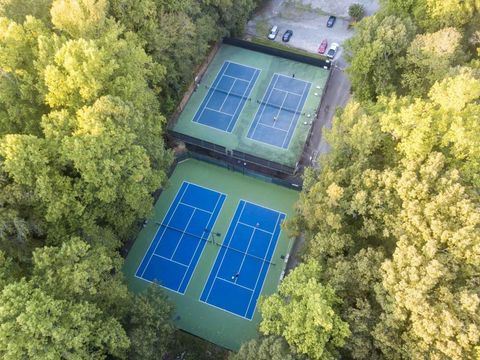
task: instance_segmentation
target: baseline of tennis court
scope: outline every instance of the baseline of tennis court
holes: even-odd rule
[[[200,298],[200,301],[249,320],[253,318],[258,298],[261,292],[277,243],[281,230],[280,226],[286,215],[277,211],[249,202],[241,200],[238,205],[222,244],[216,244],[221,247],[210,273]]]
[[[312,83],[306,81],[276,73],[272,77],[258,109],[253,122],[246,137],[264,143],[282,148],[287,149],[289,145],[302,111]]]
[[[197,111],[193,118],[193,122],[200,123],[230,133],[233,129],[246,101],[250,101],[249,96],[261,70],[252,67],[228,61],[225,61]]]
[[[187,182],[183,182],[164,219],[159,225],[158,229],[139,267],[136,272],[136,276],[144,280],[157,283],[164,288],[183,294],[186,290],[189,282],[214,225],[227,195]]]

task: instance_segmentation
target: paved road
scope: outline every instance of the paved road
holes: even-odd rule
[[[345,72],[346,63],[344,59],[340,57],[339,59],[335,60],[332,68],[330,77],[325,94],[322,99],[320,110],[318,114],[318,118],[314,123],[310,138],[307,144],[301,163],[304,166],[311,166],[318,167],[318,156],[327,153],[330,148],[323,135],[323,128],[331,128],[333,118],[335,111],[338,107],[344,107],[350,99],[350,92],[351,84]]]

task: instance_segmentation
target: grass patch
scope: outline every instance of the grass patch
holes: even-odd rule
[[[327,60],[328,58],[325,56],[309,52],[304,50],[286,46],[277,42],[266,39],[260,38],[262,37],[254,36],[256,37],[252,37],[251,42],[255,43],[269,47],[283,50],[292,53],[317,59]]]
[[[263,36],[261,35],[267,36],[270,30],[270,26],[271,27],[267,20],[258,20],[256,23],[255,28],[255,32],[256,36]]]

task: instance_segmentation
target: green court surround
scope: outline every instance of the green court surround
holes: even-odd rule
[[[203,76],[197,89],[192,95],[176,122],[170,126],[175,132],[223,146],[230,150],[236,150],[294,168],[300,158],[316,111],[320,103],[328,77],[329,71],[319,67],[230,45],[223,43]],[[288,148],[284,149],[247,138],[247,133],[260,106],[257,100],[261,101],[270,82],[275,73],[290,76],[313,83],[302,111],[306,115],[300,116]],[[230,61],[260,69],[260,73],[250,96],[252,100],[247,102],[239,116],[233,131],[229,133],[191,121],[208,91],[205,86],[211,86],[217,74],[225,61]],[[310,117],[305,116],[310,113]]]
[[[128,255],[123,269],[130,289],[135,292],[142,292],[149,284],[134,275],[157,230],[156,222],[161,222],[169,206],[183,181],[191,182],[227,194],[226,199],[215,226],[215,231],[223,235],[215,241],[222,242],[238,203],[242,199],[277,210],[286,214],[288,219],[294,215],[294,204],[298,198],[298,192],[213,165],[193,159],[187,159],[177,165],[166,187],[157,202],[147,224],[140,232]],[[199,301],[200,296],[220,247],[207,242],[184,296],[164,289],[164,291],[175,305],[174,323],[177,327],[219,345],[232,350],[238,350],[242,343],[258,336],[257,330],[261,318],[257,310],[251,321],[239,317]],[[282,229],[272,261],[277,264],[269,269],[261,295],[269,295],[276,291],[281,273],[285,265],[281,257],[289,252],[293,242]]]

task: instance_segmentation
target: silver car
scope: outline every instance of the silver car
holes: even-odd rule
[[[278,25],[277,27],[276,25],[272,27],[268,36],[268,39],[273,40],[275,39],[279,31],[278,29]]]
[[[339,47],[339,44],[337,43],[332,43],[329,50],[328,51],[326,55],[328,58],[332,59],[334,58]]]

